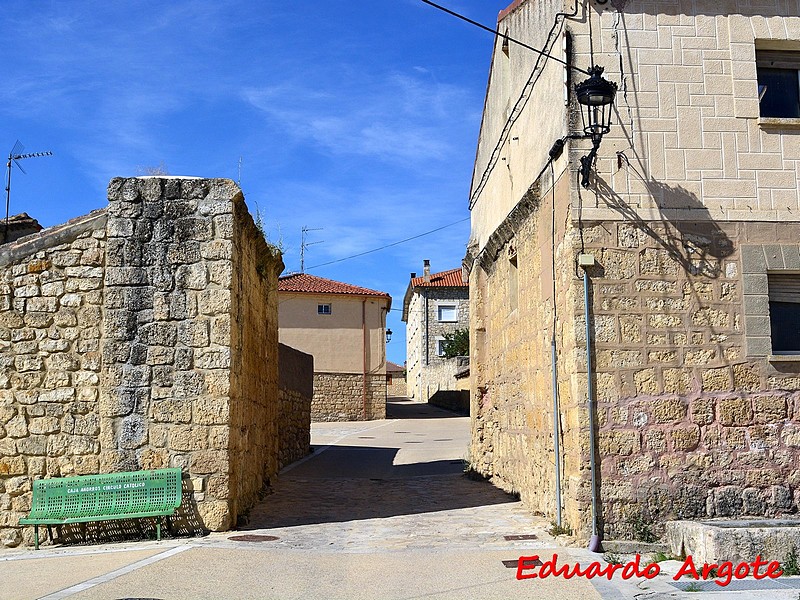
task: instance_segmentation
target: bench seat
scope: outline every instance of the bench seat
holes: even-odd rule
[[[34,482],[31,512],[27,518],[20,519],[20,525],[34,525],[36,550],[39,546],[38,525],[55,525],[147,517],[170,517],[181,504],[181,470],[176,468],[147,471],[126,472],[64,478],[41,479]],[[161,540],[161,519],[157,519],[157,538]]]

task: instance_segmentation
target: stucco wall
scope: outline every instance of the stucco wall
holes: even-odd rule
[[[255,500],[257,493],[279,466],[277,432],[284,421],[278,405],[276,274],[283,268],[280,256],[266,245],[246,211],[241,191],[229,180],[142,178],[111,180],[108,209],[0,248],[0,276],[5,286],[0,301],[0,384],[4,387],[0,409],[0,540],[11,547],[31,538],[31,530],[19,530],[15,524],[28,508],[33,478],[180,466],[186,475],[191,498],[186,510],[195,512],[202,526],[216,530],[228,528]]]
[[[283,344],[279,344],[279,388],[280,414],[278,432],[278,468],[280,469],[309,454],[310,448],[311,405],[313,393],[313,357]]]
[[[385,372],[385,316],[388,298],[374,299],[341,295],[323,295],[280,292],[279,318],[280,322],[280,342],[313,355],[315,370],[319,372],[352,373],[362,373],[364,369],[364,324],[366,327],[366,366],[368,373]],[[331,304],[331,314],[325,315],[318,314],[318,304]]]

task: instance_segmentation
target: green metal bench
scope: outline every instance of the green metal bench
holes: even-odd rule
[[[73,523],[148,517],[157,517],[157,539],[161,540],[161,517],[171,516],[180,505],[182,488],[180,468],[115,473],[65,478],[40,479],[34,482],[31,515],[18,521],[22,525],[35,525],[35,548],[39,549],[39,525],[61,525]]]

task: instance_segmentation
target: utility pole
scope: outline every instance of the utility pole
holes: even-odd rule
[[[301,229],[300,261],[300,272],[304,274],[305,251],[307,247],[317,244],[323,243],[323,241],[310,242],[306,242],[306,236],[309,231],[319,231],[324,229],[322,228],[310,228],[304,225]]]

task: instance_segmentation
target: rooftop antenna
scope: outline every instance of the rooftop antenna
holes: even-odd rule
[[[303,226],[301,229],[300,262],[300,272],[304,274],[304,265],[305,249],[312,245],[323,243],[323,241],[309,242],[311,243],[306,242],[306,234],[310,231],[319,231],[324,228],[308,228],[307,226]]]
[[[242,161],[242,157],[240,156],[238,160],[238,173],[237,186],[241,188],[241,175]]]
[[[3,244],[8,238],[11,182],[12,167],[12,163],[16,165],[23,174],[27,173],[18,161],[24,159],[37,157],[52,156],[53,153],[49,151],[23,154],[24,146],[18,139],[9,154],[7,164],[6,193],[6,213],[5,224],[3,234]]]

